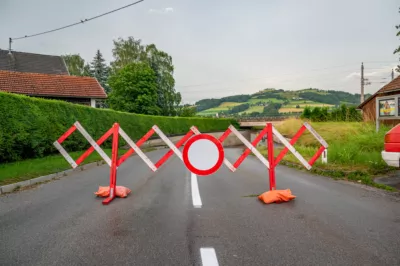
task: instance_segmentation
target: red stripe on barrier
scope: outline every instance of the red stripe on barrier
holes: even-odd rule
[[[268,156],[268,160],[270,165],[269,170],[269,180],[270,190],[276,190],[275,171],[274,147],[273,136],[273,128],[272,123],[267,123],[267,144]]]
[[[76,164],[79,165],[81,163],[95,150],[93,146],[92,146],[76,160]],[[110,137],[113,132],[113,128],[110,128],[100,139],[95,142],[100,146],[106,139]]]
[[[57,140],[59,143],[60,144],[67,138],[76,130],[76,126],[74,125],[70,128]]]
[[[135,144],[139,147],[149,139],[154,133],[155,132],[154,129],[151,129]],[[130,156],[135,152],[131,147],[123,156],[121,156],[117,163],[117,166],[119,166]]]
[[[101,204],[105,205],[109,204],[116,196],[116,189],[117,169],[118,153],[118,149],[119,129],[119,124],[117,123],[116,122],[112,128],[113,137],[112,144],[112,160],[110,172],[110,190],[109,197],[103,200]]]
[[[289,143],[293,146],[304,132],[306,129],[307,128],[303,125],[298,131],[295,135],[290,141]],[[279,164],[279,163],[282,159],[287,153],[289,151],[287,147],[285,147],[280,153],[275,160],[275,166]]]
[[[240,165],[249,154],[250,154],[251,150],[248,148],[247,148],[233,165],[236,168],[238,168]],[[267,127],[265,127],[253,141],[252,143],[251,143],[253,147],[257,147],[256,146],[262,138],[267,132]]]
[[[322,153],[324,152],[325,148],[324,146],[321,146],[314,156],[312,157],[308,163],[312,166]]]
[[[190,130],[184,137],[177,142],[175,146],[179,149],[194,133],[194,132]],[[154,165],[158,168],[166,161],[168,160],[170,156],[174,153],[172,150],[170,150]]]
[[[221,143],[222,144],[227,137],[228,137],[231,132],[231,129],[228,128],[223,134],[223,135],[220,136],[219,140]]]

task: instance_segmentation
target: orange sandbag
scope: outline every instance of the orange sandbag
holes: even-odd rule
[[[276,202],[276,203],[285,202],[289,201],[297,197],[293,195],[292,196],[290,188],[285,190],[276,190],[268,191],[258,196],[258,199],[262,201],[267,204],[273,203]]]
[[[128,194],[132,192],[131,191],[129,188],[121,186],[116,186],[116,191],[115,193],[117,197],[121,197],[123,198],[127,197]],[[110,190],[109,186],[105,187],[99,186],[99,189],[96,193],[95,191],[95,195],[102,197],[107,197],[109,196],[109,192]]]

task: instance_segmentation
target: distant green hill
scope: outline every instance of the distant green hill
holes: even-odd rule
[[[295,91],[287,91],[280,89],[273,89],[269,88],[250,95],[237,95],[225,97],[218,99],[204,99],[195,103],[197,109],[198,115],[207,116],[214,116],[217,114],[225,116],[260,116],[265,115],[272,116],[289,115],[298,114],[302,112],[305,106],[320,107],[327,107],[329,108],[343,104],[350,105],[358,105],[360,102],[360,94],[353,94],[346,92],[340,91],[313,89],[312,88]],[[364,98],[368,98],[371,94],[367,94]]]

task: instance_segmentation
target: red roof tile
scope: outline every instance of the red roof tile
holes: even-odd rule
[[[48,74],[28,73],[5,71],[0,71],[0,91],[36,96],[78,97],[81,98],[108,98],[104,90],[95,78],[89,77],[84,77],[61,75]]]

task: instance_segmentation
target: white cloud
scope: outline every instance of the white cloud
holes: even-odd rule
[[[174,11],[175,10],[171,7],[166,7],[168,8],[156,9],[149,9],[149,13],[156,14],[162,14],[173,13]]]

